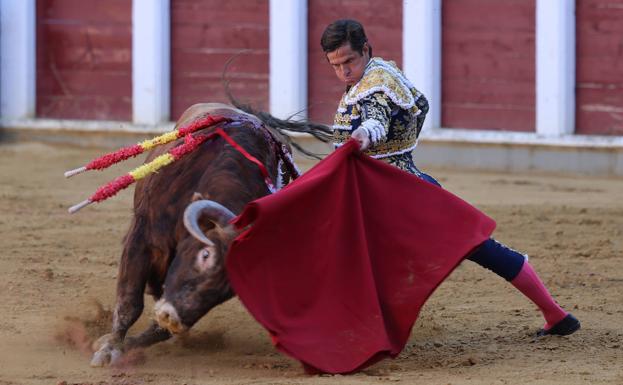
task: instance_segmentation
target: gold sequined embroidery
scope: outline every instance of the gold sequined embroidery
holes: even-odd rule
[[[360,81],[348,90],[344,98],[344,104],[349,105],[353,105],[363,98],[371,95],[377,92],[382,92],[388,96],[395,104],[404,109],[409,109],[413,107],[419,95],[419,93],[396,66],[394,62],[390,61],[386,61],[379,58],[372,58],[368,64],[363,76]]]
[[[393,62],[388,62],[378,58],[372,58],[361,80],[342,95],[334,120],[334,143],[339,146],[349,140],[353,130],[359,127],[362,122],[368,119],[374,119],[384,124],[387,129],[386,136],[371,147],[365,152],[369,155],[380,158],[408,152],[414,148],[428,108],[426,98],[413,87],[396,66]]]

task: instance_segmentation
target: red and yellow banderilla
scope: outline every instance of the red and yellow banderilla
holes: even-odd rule
[[[64,174],[68,177],[92,169],[103,169],[121,161],[137,155],[153,147],[170,142],[183,136],[185,140],[182,144],[157,157],[150,162],[136,168],[125,175],[121,176],[101,187],[87,199],[69,208],[71,214],[92,203],[101,201],[113,196],[121,190],[181,158],[187,154],[195,150],[204,142],[218,135],[224,139],[246,158],[258,166],[270,191],[274,192],[275,188],[264,165],[257,159],[250,154],[220,128],[209,134],[193,136],[193,132],[206,127],[229,120],[222,117],[208,117],[194,122],[188,126],[157,137],[134,146],[127,147],[94,160],[84,167],[70,171]]]
[[[231,119],[219,116],[207,116],[194,122],[189,125],[172,131],[134,145],[126,147],[100,157],[91,161],[85,166],[68,171],[64,175],[68,178],[89,170],[102,170],[122,161],[141,154],[156,147],[186,136],[200,129],[221,123],[230,121]]]

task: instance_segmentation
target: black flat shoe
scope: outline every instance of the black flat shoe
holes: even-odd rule
[[[548,335],[558,335],[562,336],[569,335],[575,332],[580,329],[581,325],[579,320],[570,313],[555,325],[547,330],[541,329],[537,332],[536,336],[540,337]]]

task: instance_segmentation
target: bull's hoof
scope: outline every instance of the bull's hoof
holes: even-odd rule
[[[92,367],[103,367],[113,365],[119,361],[123,353],[122,349],[113,345],[106,341],[101,348],[94,353],[90,365]]]
[[[103,335],[93,342],[91,346],[92,351],[95,352],[99,350],[106,344],[111,344],[115,341],[114,340],[112,332],[107,334]]]

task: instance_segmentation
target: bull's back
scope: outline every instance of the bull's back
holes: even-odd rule
[[[134,208],[135,216],[144,218],[150,228],[161,229],[154,237],[167,239],[170,244],[173,238],[178,239],[179,231],[183,232],[182,215],[185,208],[190,202],[195,192],[203,193],[206,187],[201,185],[211,178],[207,173],[215,159],[222,157],[214,168],[219,168],[224,164],[223,159],[242,156],[221,140],[216,139],[205,142],[197,149],[138,182],[135,189],[134,200]],[[186,126],[207,115],[216,116],[223,116],[230,119],[242,118],[247,121],[257,121],[225,130],[230,134],[259,159],[264,159],[264,163],[272,163],[268,160],[274,157],[262,134],[253,129],[253,125],[262,125],[256,118],[228,105],[217,103],[203,103],[190,106],[179,119],[176,127]],[[147,163],[183,143],[184,139],[178,140],[156,148],[149,153],[145,161]],[[249,166],[259,178],[259,174],[252,164],[243,162],[242,166]],[[276,177],[276,168],[270,165],[269,171]],[[243,207],[246,202],[235,202],[236,208]],[[260,194],[256,191],[250,194],[253,200]],[[258,182],[263,185],[261,177]]]
[[[191,106],[180,116],[176,123],[176,128],[188,125],[194,121],[208,115],[215,116],[220,116],[231,119],[234,119],[242,117],[246,119],[255,121],[257,126],[262,122],[254,116],[247,113],[230,105],[219,103],[199,103]]]
[[[168,253],[175,248],[177,240],[183,230],[182,215],[185,208],[191,201],[193,193],[200,190],[198,185],[207,167],[211,163],[221,150],[222,145],[214,141],[209,141],[202,144],[198,149],[141,180],[136,183],[134,195],[134,220],[125,239],[138,239],[149,244],[152,249],[156,249],[153,255],[161,255],[165,260],[173,257]],[[208,115],[225,117],[234,119],[244,113],[230,106],[219,103],[202,103],[193,105],[184,112],[176,124],[176,128],[185,126]],[[145,163],[150,162],[160,155],[183,143],[183,138],[155,148],[147,155]],[[162,264],[162,260],[157,263]]]
[[[206,149],[209,145],[203,144],[200,153],[202,158],[197,160],[197,156],[198,151],[195,151],[195,156],[187,156],[167,166],[162,170],[145,178],[137,183],[135,191],[135,209],[142,199],[149,199],[149,197],[145,197],[147,188],[157,190],[163,190],[157,186],[171,184],[182,185],[188,188],[192,187],[193,176],[200,171],[193,168],[189,171],[189,163],[207,165],[217,152]],[[244,112],[232,106],[221,103],[199,103],[191,106],[183,113],[176,123],[175,129],[189,125],[198,120],[206,116],[221,116],[231,119],[235,119],[242,116],[246,119],[254,119],[258,121],[255,117]],[[149,153],[145,161],[147,163],[153,160],[160,155],[164,154],[173,148],[183,143],[183,139],[177,140],[156,148]],[[194,158],[190,161],[187,159]],[[183,173],[180,171],[187,170]]]

